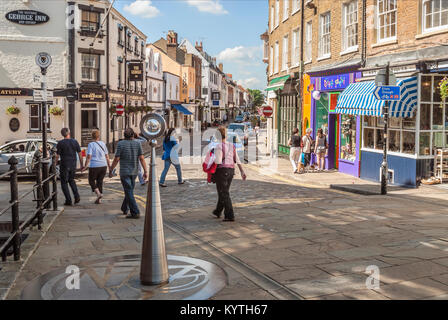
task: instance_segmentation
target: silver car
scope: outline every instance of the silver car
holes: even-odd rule
[[[17,165],[20,174],[33,174],[33,160],[35,152],[38,150],[42,151],[42,139],[34,138],[29,138],[31,139],[16,140],[8,143],[0,147],[0,174],[7,172],[10,168],[8,161],[12,156],[16,157],[18,161],[18,165]],[[57,142],[54,140],[48,140],[47,145],[48,149],[51,150],[56,146]],[[49,154],[51,155],[51,151]]]

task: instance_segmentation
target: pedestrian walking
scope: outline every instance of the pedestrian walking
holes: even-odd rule
[[[293,173],[299,173],[298,169],[297,164],[298,163],[301,151],[300,144],[301,146],[301,137],[299,136],[299,132],[298,128],[294,128],[292,134],[291,138],[289,140],[288,144],[290,147],[290,161],[292,165],[293,169]]]
[[[64,205],[68,206],[72,206],[72,200],[68,185],[70,185],[74,198],[74,203],[76,204],[80,202],[80,197],[75,180],[74,180],[77,167],[77,157],[79,158],[80,168],[84,168],[83,162],[83,158],[80,146],[77,140],[71,138],[70,131],[68,128],[61,128],[61,134],[64,138],[57,143],[57,149],[56,164],[60,157],[60,172],[61,188],[65,197],[65,201]]]
[[[316,140],[315,153],[317,157],[318,167],[318,171],[323,171],[325,166],[325,157],[327,152],[328,146],[326,135],[323,133],[323,129],[319,127]]]
[[[147,181],[143,177],[144,170],[143,169],[140,163],[138,163],[138,179],[141,186],[142,186],[146,185]],[[146,142],[148,140],[141,135],[140,135],[135,132],[134,135],[134,139],[137,141],[142,144]]]
[[[224,209],[224,221],[234,221],[234,212],[230,195],[230,188],[233,177],[235,174],[235,163],[237,164],[241,175],[242,179],[246,181],[246,175],[243,169],[234,144],[226,141],[227,133],[225,127],[222,126],[217,129],[221,136],[217,138],[220,143],[215,148],[215,162],[217,166],[214,176],[214,180],[217,188],[218,200],[216,208],[212,213],[219,219]]]
[[[312,150],[313,140],[311,136],[312,131],[311,127],[306,129],[306,134],[303,136],[302,141],[302,153],[304,153],[304,162],[303,164],[305,168],[309,167],[309,166],[311,162],[311,154]]]
[[[110,170],[111,166],[110,164],[109,153],[107,147],[103,141],[100,141],[100,130],[92,130],[92,137],[93,141],[88,144],[87,155],[85,166],[82,170],[83,172],[87,167],[89,168],[88,179],[90,185],[93,193],[94,192],[98,198],[95,200],[95,204],[100,204],[103,197],[103,181],[108,169]]]
[[[164,138],[163,143],[163,148],[164,152],[162,156],[162,160],[164,160],[164,167],[158,184],[162,187],[168,187],[165,183],[166,176],[172,164],[175,167],[177,175],[178,180],[178,184],[183,184],[186,182],[182,178],[182,172],[178,152],[179,145],[177,140],[174,134],[174,128],[169,128]]]
[[[144,170],[143,178],[147,180],[147,169],[141,144],[138,141],[134,140],[134,132],[132,128],[127,128],[124,132],[125,139],[118,142],[114,160],[110,168],[109,177],[113,177],[113,171],[119,162],[120,164],[120,178],[123,188],[125,196],[120,210],[126,215],[126,218],[138,219],[140,215],[140,212],[134,196],[135,180],[138,174],[138,163],[140,162]],[[130,215],[128,215],[129,209],[130,211]]]

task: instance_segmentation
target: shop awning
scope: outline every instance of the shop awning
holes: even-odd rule
[[[268,85],[266,89],[266,91],[270,91],[274,90],[283,89],[285,83],[289,78],[291,76],[287,75],[286,76],[278,77],[271,80]]]
[[[350,84],[339,96],[336,108],[337,113],[353,115],[362,115],[383,117],[382,111],[385,101],[377,100],[374,96],[375,82],[373,81]],[[390,102],[389,109],[389,115],[392,117],[411,117],[417,106],[417,98],[418,84],[417,77],[404,78],[397,81],[397,85],[401,87],[401,100],[399,101]]]
[[[171,104],[171,108],[172,107],[178,110],[180,112],[185,114],[183,115],[190,115],[194,114],[192,113],[182,105],[180,104]]]

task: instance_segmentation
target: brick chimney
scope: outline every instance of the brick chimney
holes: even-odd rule
[[[169,30],[167,36],[167,41],[169,45],[173,45],[177,46],[178,42],[178,34],[172,30]]]
[[[177,40],[177,32],[176,34],[173,30],[169,30],[167,36],[167,55],[172,59],[176,61],[177,61],[177,45],[178,47]]]
[[[219,67],[218,65],[220,71],[223,72],[223,63],[219,63]]]
[[[199,52],[203,52],[203,45],[201,40],[200,44],[199,46],[197,41],[195,47]]]

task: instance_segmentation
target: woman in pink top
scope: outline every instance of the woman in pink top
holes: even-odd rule
[[[221,136],[220,140],[218,136],[218,140],[223,142],[215,147],[215,153],[217,168],[214,176],[217,188],[218,198],[217,208],[212,213],[219,219],[224,208],[224,221],[234,221],[234,213],[229,191],[233,177],[235,173],[235,163],[238,165],[242,179],[246,181],[246,176],[235,148],[234,144],[226,141],[226,128],[222,126],[217,129]]]

